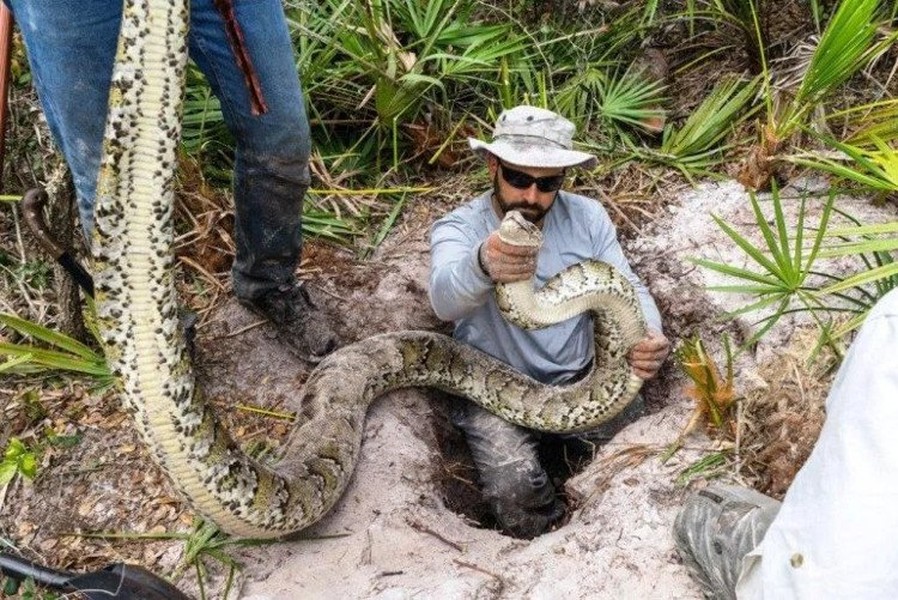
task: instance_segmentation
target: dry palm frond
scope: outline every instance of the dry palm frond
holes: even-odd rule
[[[813,36],[796,44],[788,54],[780,58],[771,60],[771,72],[772,88],[779,94],[793,96],[805,78],[819,44],[819,36]]]
[[[686,388],[686,394],[695,400],[696,407],[681,437],[685,437],[694,430],[701,420],[705,420],[708,427],[720,431],[733,429],[733,421],[729,413],[736,400],[733,382],[733,360],[728,338],[723,339],[727,355],[726,371],[725,376],[721,376],[720,370],[712,357],[707,353],[700,337],[696,336],[683,342],[676,352],[677,360],[685,373],[694,383]]]

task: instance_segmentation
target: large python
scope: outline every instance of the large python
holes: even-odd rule
[[[625,351],[643,335],[644,325],[634,291],[625,278],[606,265],[594,262],[578,264],[549,282],[535,297],[530,282],[504,287],[498,301],[512,314],[562,320],[582,310],[593,310],[609,318],[596,319],[596,361],[590,376],[567,387],[544,386],[471,348],[432,332],[406,331],[375,336],[340,349],[318,365],[302,390],[297,424],[275,466],[260,464],[243,453],[216,421],[196,387],[178,323],[172,246],[172,206],[186,51],[187,6],[184,0],[126,0],[113,79],[96,208],[96,231],[92,246],[99,330],[106,355],[118,379],[123,402],[155,458],[196,511],[233,536],[276,539],[315,523],[340,497],[356,464],[367,406],[386,391],[408,386],[432,386],[469,398],[513,423],[546,431],[579,431],[594,427],[617,413],[632,400],[642,381],[626,365]],[[520,220],[505,225],[509,241],[521,234]],[[534,243],[532,227],[521,243]]]

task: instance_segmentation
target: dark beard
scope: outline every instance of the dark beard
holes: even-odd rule
[[[524,202],[508,202],[502,197],[498,183],[498,171],[494,177],[494,196],[502,212],[503,216],[513,209],[519,211],[524,218],[531,223],[538,224],[545,216],[548,211],[554,203],[554,197],[552,203],[548,208],[544,209],[540,206],[531,204]]]

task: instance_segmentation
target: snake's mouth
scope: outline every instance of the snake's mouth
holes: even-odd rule
[[[511,210],[505,214],[499,228],[500,236],[504,242],[514,245],[533,246],[539,246],[542,242],[542,233],[538,226],[527,218],[518,210]]]

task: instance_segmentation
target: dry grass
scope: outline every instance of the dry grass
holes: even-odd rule
[[[179,173],[179,189],[176,201],[175,242],[175,253],[183,274],[179,283],[179,293],[189,307],[198,313],[201,324],[206,315],[227,298],[230,291],[229,269],[235,254],[235,243],[232,236],[234,220],[233,201],[230,194],[224,190],[210,186],[203,177],[200,166],[191,159],[182,156]]]
[[[739,417],[740,444],[735,471],[740,477],[760,491],[780,499],[808,457],[819,435],[825,416],[824,407],[827,394],[834,375],[832,357],[828,355],[809,364],[809,359],[818,338],[815,330],[801,330],[793,337],[792,342],[759,368],[759,374],[768,383],[768,387],[748,394]]]

